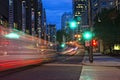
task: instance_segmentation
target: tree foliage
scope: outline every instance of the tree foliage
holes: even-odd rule
[[[68,30],[58,30],[57,33],[57,41],[60,43],[64,42],[63,41],[63,35],[65,39],[67,41],[73,40],[72,39],[71,32],[72,34],[72,32]]]
[[[94,32],[98,38],[103,40],[106,44],[114,44],[120,42],[120,15],[119,11],[118,11],[115,9],[111,9],[109,10],[105,9],[100,12],[102,13],[98,13],[95,19],[94,30]]]
[[[60,44],[61,43],[63,39],[62,40],[63,35],[63,31],[62,30],[58,30],[57,33],[57,40]]]

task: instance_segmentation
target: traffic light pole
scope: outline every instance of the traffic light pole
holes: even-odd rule
[[[89,60],[92,64],[93,62],[93,49],[92,44],[91,46],[92,41],[90,41],[90,47],[89,48],[90,50],[88,54],[89,54]]]
[[[90,31],[93,32],[92,29],[92,18],[91,5],[91,0],[88,0],[88,15],[89,23]],[[92,42],[92,40],[90,40],[90,45],[88,53],[89,51],[88,55],[89,53],[89,60],[92,64],[93,60],[93,48],[91,44]],[[92,34],[92,36],[93,36],[93,35]]]

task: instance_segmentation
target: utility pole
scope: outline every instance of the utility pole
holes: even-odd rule
[[[88,15],[89,23],[90,31],[93,32],[92,23],[92,14],[91,10],[92,12],[91,7],[91,0],[88,0]],[[92,40],[90,40],[90,41],[89,54],[88,52],[89,56],[89,60],[92,64],[93,60],[93,48],[91,44],[92,42]]]

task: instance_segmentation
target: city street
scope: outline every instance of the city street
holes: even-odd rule
[[[50,62],[44,63],[41,64],[41,63],[34,65],[32,65],[20,68],[14,69],[9,70],[1,72],[0,76],[0,80],[86,80],[90,79],[91,80],[119,80],[120,78],[120,59],[107,56],[103,55],[99,53],[94,53],[94,61],[93,63],[89,63],[87,54],[86,54],[83,59],[83,53],[80,53],[72,56],[68,55],[58,55],[55,60]]]
[[[0,80],[120,80],[120,0],[0,0]]]
[[[64,56],[62,55],[57,57],[56,60],[50,63],[41,64],[35,65],[30,66],[18,69],[11,70],[4,72],[2,72],[0,76],[0,80],[79,80],[80,75],[81,73],[82,67],[81,63],[83,59],[83,55],[82,57],[83,54],[79,54],[81,55],[69,56]]]

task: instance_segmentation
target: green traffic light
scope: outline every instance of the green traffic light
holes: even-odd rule
[[[81,17],[77,17],[77,21],[81,21]]]
[[[64,42],[63,44],[62,42],[61,47],[64,48],[65,46]]]
[[[70,23],[70,27],[71,29],[75,29],[77,26],[77,22],[75,21],[71,21]]]
[[[93,36],[92,33],[93,32],[87,31],[83,33],[83,38],[86,40],[91,40]]]

